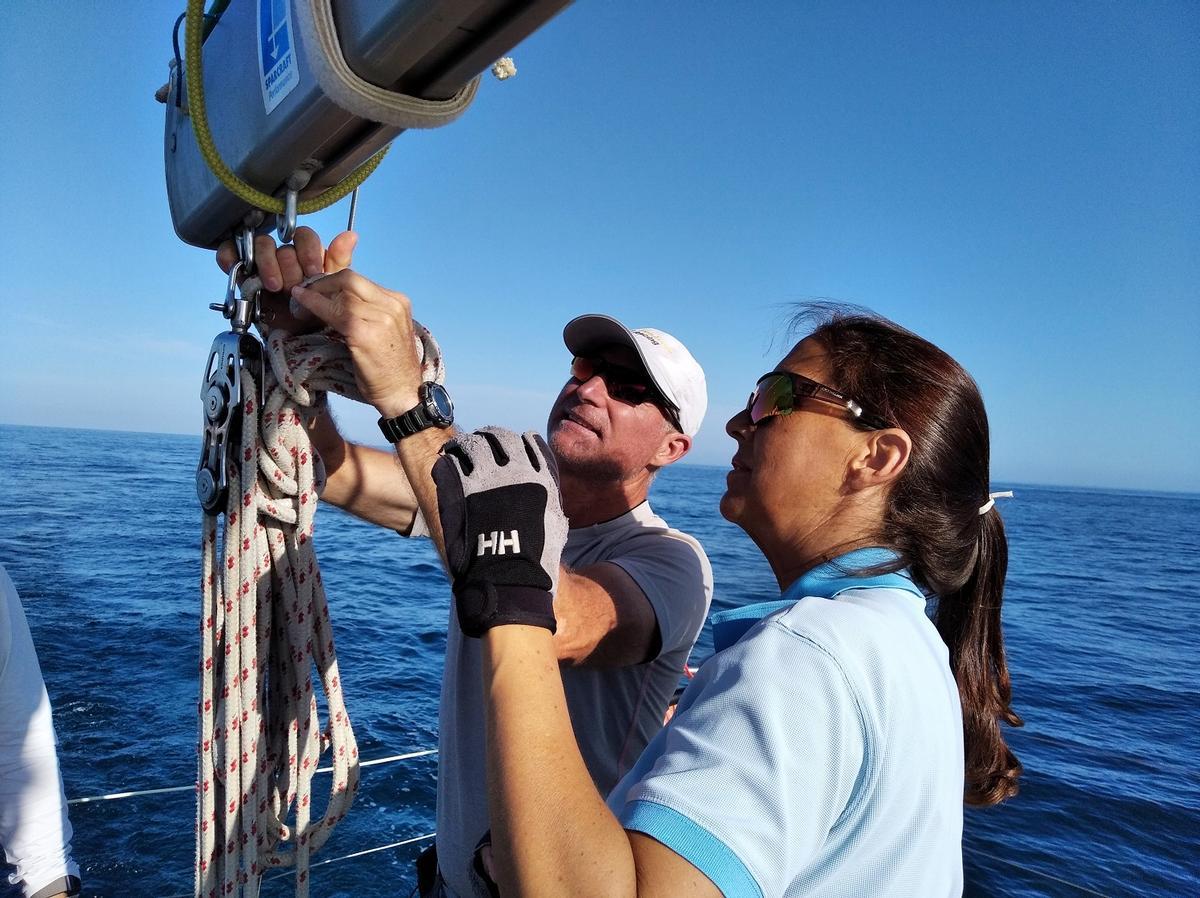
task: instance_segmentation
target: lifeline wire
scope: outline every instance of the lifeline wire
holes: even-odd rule
[[[77,805],[151,795],[184,792],[195,792],[197,786],[193,785],[178,786],[126,791],[70,799],[67,805]],[[428,749],[359,762],[358,766],[362,769],[383,764],[429,756],[439,753],[437,749]],[[317,773],[326,773],[333,772],[333,766],[317,768]]]

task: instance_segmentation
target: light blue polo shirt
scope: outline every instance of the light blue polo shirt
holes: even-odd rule
[[[962,714],[945,646],[926,613],[923,593],[902,573],[865,578],[849,574],[895,557],[880,549],[863,549],[812,570],[786,590],[781,600],[713,615],[715,651],[683,694],[675,715],[609,796],[609,805],[626,829],[645,833],[674,850],[708,876],[728,898],[784,896],[960,896],[962,889],[961,847],[964,781]]]

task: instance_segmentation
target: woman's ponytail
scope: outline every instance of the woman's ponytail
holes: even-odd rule
[[[1021,766],[1005,742],[1001,724],[1022,725],[1011,705],[1011,685],[1005,656],[1001,616],[1008,550],[1003,520],[995,506],[979,513],[988,502],[990,441],[987,416],[977,385],[960,365],[938,347],[887,320],[868,315],[836,313],[812,332],[829,353],[835,387],[869,405],[872,413],[907,431],[913,442],[908,464],[892,488],[877,544],[894,550],[898,558],[892,568],[906,567],[919,585],[938,597],[933,620],[949,652],[951,668],[958,685],[964,721],[965,799],[969,804],[990,805],[1015,795]]]
[[[933,619],[949,651],[950,664],[959,688],[964,724],[965,768],[965,801],[971,805],[993,805],[1017,794],[1021,765],[1004,740],[1000,721],[1016,727],[1023,723],[1011,707],[1011,683],[1006,661],[1001,620],[1001,610],[1007,563],[1007,544],[1004,527],[997,508],[981,515],[979,541],[972,572],[960,590],[940,597]]]

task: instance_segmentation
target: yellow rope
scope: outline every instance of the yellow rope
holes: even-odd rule
[[[202,56],[203,0],[188,0],[185,41],[185,57],[189,112],[198,147],[209,168],[223,185],[242,200],[262,210],[282,214],[285,210],[284,201],[256,189],[239,178],[224,162],[214,143],[207,119],[203,83]],[[339,183],[318,195],[298,203],[297,213],[306,214],[320,210],[341,199],[363,183],[381,162],[389,147],[385,146]]]

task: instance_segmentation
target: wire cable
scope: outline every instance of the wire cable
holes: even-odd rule
[[[995,855],[977,848],[964,846],[964,850],[970,853],[979,855],[1021,870],[1024,872],[1066,885],[1086,894],[1095,895],[1101,898],[1110,898],[1106,894],[1039,870],[1018,863],[1010,859]]]
[[[317,867],[337,862],[412,844],[434,838],[436,833],[431,832],[407,839],[329,859],[309,864],[310,868]],[[289,870],[264,878],[264,882],[296,875],[294,870]],[[192,898],[192,892],[166,896],[166,898]]]
[[[195,784],[190,785],[111,793],[102,795],[77,798],[68,801],[69,805],[83,804],[150,795],[180,792],[195,792]],[[359,767],[363,768],[381,765],[387,763],[418,758],[437,754],[438,749],[428,749],[376,759],[370,761],[360,762]],[[321,767],[315,772],[320,773],[332,772],[333,767]]]

